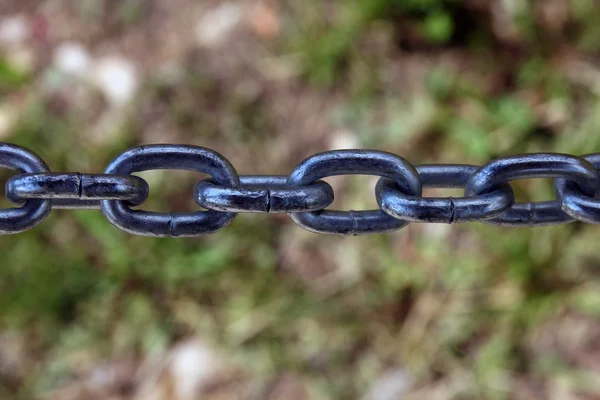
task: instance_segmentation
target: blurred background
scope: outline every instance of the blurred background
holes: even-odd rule
[[[35,230],[0,239],[0,398],[65,400],[318,399],[600,399],[600,252],[597,227],[577,224],[539,229],[497,228],[479,224],[449,226],[413,224],[394,234],[355,238],[319,236],[296,227],[286,216],[240,215],[229,227],[209,237],[183,240],[134,237],[113,228],[98,211],[56,211]],[[139,0],[3,0],[0,4],[0,140],[30,147],[56,171],[101,172],[110,160],[129,147],[150,143],[184,143],[214,148],[230,160],[241,174],[287,174],[304,158],[317,152],[342,148],[367,148],[391,151],[415,163],[484,163],[495,157],[523,152],[552,151],[579,154],[600,151],[600,2],[596,0],[249,0],[245,1]],[[151,196],[143,207],[154,210],[193,211],[192,188],[203,175],[179,171],[155,171],[140,174],[150,182]],[[333,178],[338,209],[375,208],[374,177]],[[531,180],[514,183],[519,201],[552,199],[551,180]],[[427,190],[428,195],[462,195],[458,190]],[[2,170],[2,183],[12,174]]]

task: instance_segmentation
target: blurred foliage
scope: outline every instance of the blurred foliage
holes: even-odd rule
[[[76,378],[77,361],[73,354],[85,350],[93,360],[163,354],[178,339],[196,335],[227,352],[255,378],[267,380],[285,370],[302,375],[315,398],[356,398],[389,367],[401,366],[425,386],[448,381],[447,399],[515,399],[514,379],[550,382],[563,379],[575,390],[598,394],[598,388],[581,382],[594,370],[577,357],[591,349],[580,348],[575,356],[540,347],[539,331],[569,330],[555,321],[571,313],[596,322],[600,314],[599,252],[596,227],[578,225],[533,229],[494,228],[481,224],[447,227],[415,225],[393,235],[355,238],[335,238],[312,235],[276,218],[242,215],[224,231],[204,239],[160,240],[129,236],[111,227],[99,212],[55,212],[35,230],[0,240],[0,326],[26,336],[34,356],[25,380],[13,386],[0,380],[0,396],[36,397]],[[470,1],[418,0],[341,0],[334,2],[284,1],[284,31],[273,52],[296,55],[301,75],[294,83],[325,97],[342,94],[329,118],[334,126],[355,133],[361,145],[396,152],[415,162],[482,163],[494,157],[517,152],[554,151],[579,154],[600,151],[600,105],[597,88],[582,79],[579,66],[600,51],[599,8],[591,1],[568,1],[568,21],[556,28],[545,23],[535,2],[515,2],[507,14],[516,31],[507,39],[494,30],[491,7],[475,8]],[[175,130],[179,141],[201,142],[245,154],[248,165],[237,166],[245,174],[266,163],[265,157],[281,132],[262,95],[246,99],[196,64],[181,66],[182,76],[166,83],[151,75],[114,140],[97,144],[81,135],[91,124],[87,115],[30,85],[30,77],[0,58],[0,102],[18,90],[26,93],[10,141],[36,150],[57,171],[101,169],[118,152],[143,140],[144,132],[160,121]],[[146,206],[151,209],[193,209],[190,192],[198,175],[151,174],[151,186],[168,188],[152,195]],[[518,200],[545,199],[554,196],[551,181],[517,182]],[[146,14],[144,1],[126,1],[113,11],[123,23],[138,24]],[[349,184],[343,205],[368,206],[371,195]],[[98,0],[80,3],[82,18],[102,18]],[[407,64],[416,63],[421,74],[414,78]],[[306,278],[315,269],[322,275]]]
[[[330,85],[334,83],[341,67],[357,54],[356,45],[369,24],[375,21],[399,22],[403,18],[418,22],[416,26],[418,33],[434,45],[443,44],[451,40],[455,30],[455,23],[452,13],[459,2],[455,1],[437,0],[418,1],[414,0],[375,0],[371,1],[353,0],[341,0],[337,6],[335,21],[328,21],[323,10],[327,6],[322,2],[310,1],[294,6],[294,20],[301,26],[294,45],[301,53],[311,82],[326,85]],[[319,41],[319,46],[312,46],[315,41]]]
[[[0,94],[7,92],[12,89],[14,89],[24,84],[27,80],[27,74],[11,64],[11,63],[1,57],[0,58]]]

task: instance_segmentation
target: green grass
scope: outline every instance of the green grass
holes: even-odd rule
[[[416,378],[419,388],[438,382],[469,382],[447,398],[466,399],[514,399],[511,379],[566,380],[572,387],[593,393],[586,380],[591,371],[556,348],[545,355],[535,348],[535,337],[563,315],[574,314],[593,322],[600,314],[598,228],[578,225],[533,229],[506,229],[474,224],[449,227],[448,231],[416,225],[392,235],[355,238],[322,237],[306,233],[285,220],[266,216],[241,215],[225,230],[206,238],[179,240],[133,237],[114,229],[98,212],[57,211],[32,231],[0,239],[0,327],[26,337],[32,366],[16,388],[0,379],[0,397],[32,398],[56,388],[77,377],[76,353],[85,352],[98,363],[105,359],[163,354],[178,339],[195,335],[227,352],[254,380],[265,381],[285,370],[301,375],[316,398],[356,398],[389,366],[402,366]],[[553,31],[539,22],[529,2],[512,16],[519,35],[516,44],[501,43],[482,14],[457,1],[336,1],[332,15],[323,11],[323,2],[311,1],[301,3],[285,2],[283,35],[273,52],[298,55],[300,75],[296,84],[323,97],[338,95],[335,110],[324,117],[334,126],[355,132],[362,146],[395,152],[415,163],[434,162],[484,163],[492,158],[520,152],[553,151],[581,154],[600,151],[600,101],[592,88],[573,80],[558,59],[564,46],[582,57],[598,48],[597,10],[588,2],[571,2],[570,29]],[[152,75],[112,142],[97,144],[85,135],[93,123],[74,103],[66,112],[58,112],[33,79],[0,60],[0,102],[9,100],[8,93],[23,93],[19,120],[9,141],[35,149],[54,170],[98,172],[119,152],[142,141],[150,123],[163,122],[176,130],[179,140],[229,150],[226,156],[247,161],[237,166],[240,174],[268,170],[263,156],[282,134],[264,96],[242,99],[195,64],[181,66],[186,72],[181,80],[167,85]],[[189,192],[198,176],[183,173],[170,180],[164,175],[153,176],[149,209],[195,208]],[[416,89],[404,81],[386,81],[385,71],[393,71],[420,57],[424,71]],[[543,180],[516,185],[519,200],[552,198],[552,182]],[[130,24],[144,19],[140,1],[129,1],[117,12]],[[352,184],[345,203],[355,205],[370,202],[372,195]],[[272,167],[281,172],[302,160],[293,158]],[[515,58],[505,47],[513,45],[520,50]],[[448,61],[458,52],[461,68]],[[379,37],[383,46],[370,46]]]

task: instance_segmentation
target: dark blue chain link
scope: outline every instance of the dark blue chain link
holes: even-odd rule
[[[195,200],[202,207],[213,210],[231,212],[278,213],[290,213],[305,212],[324,209],[330,205],[334,199],[333,189],[326,182],[320,181],[308,186],[298,187],[287,187],[288,176],[240,176],[240,186],[234,187],[217,185],[209,179],[198,183],[195,188]]]
[[[555,190],[558,198],[562,199],[562,210],[572,218],[583,222],[592,223],[600,223],[600,199],[596,198],[592,192],[591,195],[584,193],[582,189],[574,182],[564,178],[555,179]],[[582,157],[594,166],[597,170],[600,169],[600,154],[594,154]]]
[[[18,233],[30,229],[40,223],[47,217],[51,210],[51,201],[42,199],[32,199],[25,202],[23,206],[19,208],[0,209],[0,234],[7,234]],[[40,173],[49,172],[49,168],[43,160],[33,153],[22,147],[3,143],[0,143],[0,167],[11,170],[18,171],[22,173]]]
[[[465,194],[469,196],[480,195],[488,192],[500,183],[506,182],[518,179],[543,178],[565,178],[579,187],[585,195],[594,197],[600,187],[600,176],[594,166],[583,158],[562,154],[552,154],[540,153],[517,156],[510,156],[495,160],[478,169],[470,178],[466,185]],[[558,199],[553,201],[539,202],[516,203],[508,210],[497,217],[483,222],[500,225],[511,226],[534,226],[557,225],[571,222],[575,220],[562,210],[562,200]]]
[[[52,208],[61,209],[100,209],[101,205],[98,199],[113,200],[124,200],[136,205],[143,203],[148,197],[149,188],[147,182],[140,177],[134,176],[104,175],[105,174],[92,175],[76,173],[38,173],[36,174],[21,174],[13,177],[7,181],[7,198],[15,203],[19,203],[28,199],[52,199]]]
[[[339,150],[317,154],[301,162],[289,176],[239,176],[233,166],[220,154],[202,147],[178,145],[150,145],[130,149],[113,160],[102,174],[52,173],[42,159],[27,149],[6,143],[0,143],[0,167],[18,172],[6,182],[6,197],[21,207],[0,209],[0,234],[18,233],[29,229],[40,223],[53,209],[101,209],[108,221],[123,231],[138,235],[165,237],[187,237],[211,234],[228,225],[239,212],[268,213],[286,213],[299,226],[316,233],[352,235],[374,234],[399,230],[411,222],[438,223],[480,222],[509,226],[540,226],[561,224],[576,221],[600,224],[600,153],[580,157],[563,154],[528,154],[500,158],[483,166],[434,164],[413,166],[401,157],[386,152],[363,150]],[[149,188],[146,180],[130,174],[153,169],[178,169],[194,171],[210,175],[210,179],[200,181],[195,185],[194,199],[198,205],[207,210],[185,213],[159,213],[130,208],[141,204],[148,198]],[[329,184],[320,180],[333,176],[351,174],[374,175],[380,177],[374,192],[380,209],[365,211],[335,211],[326,209],[334,200],[333,190]],[[541,202],[516,203],[510,180],[554,177],[556,200]],[[422,197],[422,188],[464,188],[464,197]]]
[[[500,215],[514,204],[514,194],[510,186],[505,183],[500,184],[491,192],[472,197],[458,198],[426,198],[419,196],[412,196],[399,191],[393,181],[383,177],[378,183],[376,190],[378,203],[382,210],[396,218],[413,222],[436,223],[454,223],[485,220]],[[468,165],[419,165],[416,169],[425,188],[464,188],[470,178],[479,167]]]
[[[134,172],[140,172],[155,169],[174,169],[194,171],[211,175],[215,182],[222,185],[239,186],[239,178],[233,166],[221,155],[211,150],[197,146],[169,145],[150,145],[130,149],[113,160],[105,170],[106,174],[128,175]],[[122,230],[129,233],[146,236],[169,237],[188,237],[204,235],[216,232],[229,224],[237,214],[228,212],[221,212],[212,210],[187,213],[163,213],[138,210],[132,210],[128,202],[121,200],[102,200],[102,212],[111,223]]]
[[[395,190],[400,190],[415,196],[421,196],[422,187],[418,174],[412,165],[400,157],[386,152],[362,150],[339,150],[317,154],[305,160],[293,171],[288,179],[288,186],[304,186],[312,184],[319,179],[337,175],[366,174],[381,176],[391,179],[397,186]],[[305,229],[316,233],[354,235],[359,235],[388,232],[398,230],[408,225],[409,221],[397,219],[381,210],[365,211],[333,211],[323,210],[321,211],[289,214],[291,219],[298,225]]]

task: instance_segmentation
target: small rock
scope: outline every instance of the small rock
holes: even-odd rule
[[[209,47],[214,47],[224,42],[227,37],[241,21],[243,17],[243,11],[242,7],[234,3],[226,2],[205,14],[197,24],[195,28],[195,34],[198,44]]]
[[[16,110],[13,109],[7,106],[0,105],[0,140],[7,139],[9,138],[13,124],[16,118]]]
[[[285,374],[276,379],[266,398],[269,400],[309,400],[309,395],[303,381],[298,376],[291,374]]]
[[[85,48],[78,43],[67,42],[60,45],[56,50],[54,56],[54,64],[56,68],[65,73],[73,76],[82,77],[87,74],[91,61],[91,57]]]
[[[2,376],[2,381],[10,387],[14,385],[18,387],[28,371],[27,367],[29,363],[26,344],[22,336],[17,333],[4,331],[0,333],[0,376]]]
[[[437,224],[424,224],[423,229],[425,235],[433,240],[440,241],[446,239],[451,233],[452,228],[450,224],[445,224],[439,223]]]
[[[280,19],[277,11],[274,6],[265,1],[259,1],[252,9],[249,15],[249,22],[256,34],[261,37],[267,39],[271,39],[275,38],[279,35],[281,26]]]
[[[29,29],[27,21],[23,16],[15,15],[0,19],[0,44],[9,46],[21,44],[26,40],[29,35]]]
[[[135,94],[138,87],[138,80],[135,67],[130,61],[120,58],[112,57],[99,60],[94,67],[92,79],[98,87],[104,94],[109,102],[114,105],[123,105],[129,102]]]
[[[329,150],[357,149],[360,148],[359,140],[355,132],[347,129],[342,129],[333,133],[329,145]]]
[[[214,375],[217,371],[219,363],[213,350],[198,340],[193,340],[181,344],[173,350],[170,368],[177,400],[189,400],[196,399],[200,390]]]
[[[363,398],[363,400],[391,400],[400,399],[407,394],[413,384],[413,379],[404,369],[396,369],[387,373],[375,381],[368,393]]]
[[[119,138],[120,133],[118,128],[123,124],[126,118],[126,114],[125,109],[113,107],[105,110],[94,125],[88,130],[86,132],[87,139],[93,144],[103,146],[115,143]]]

